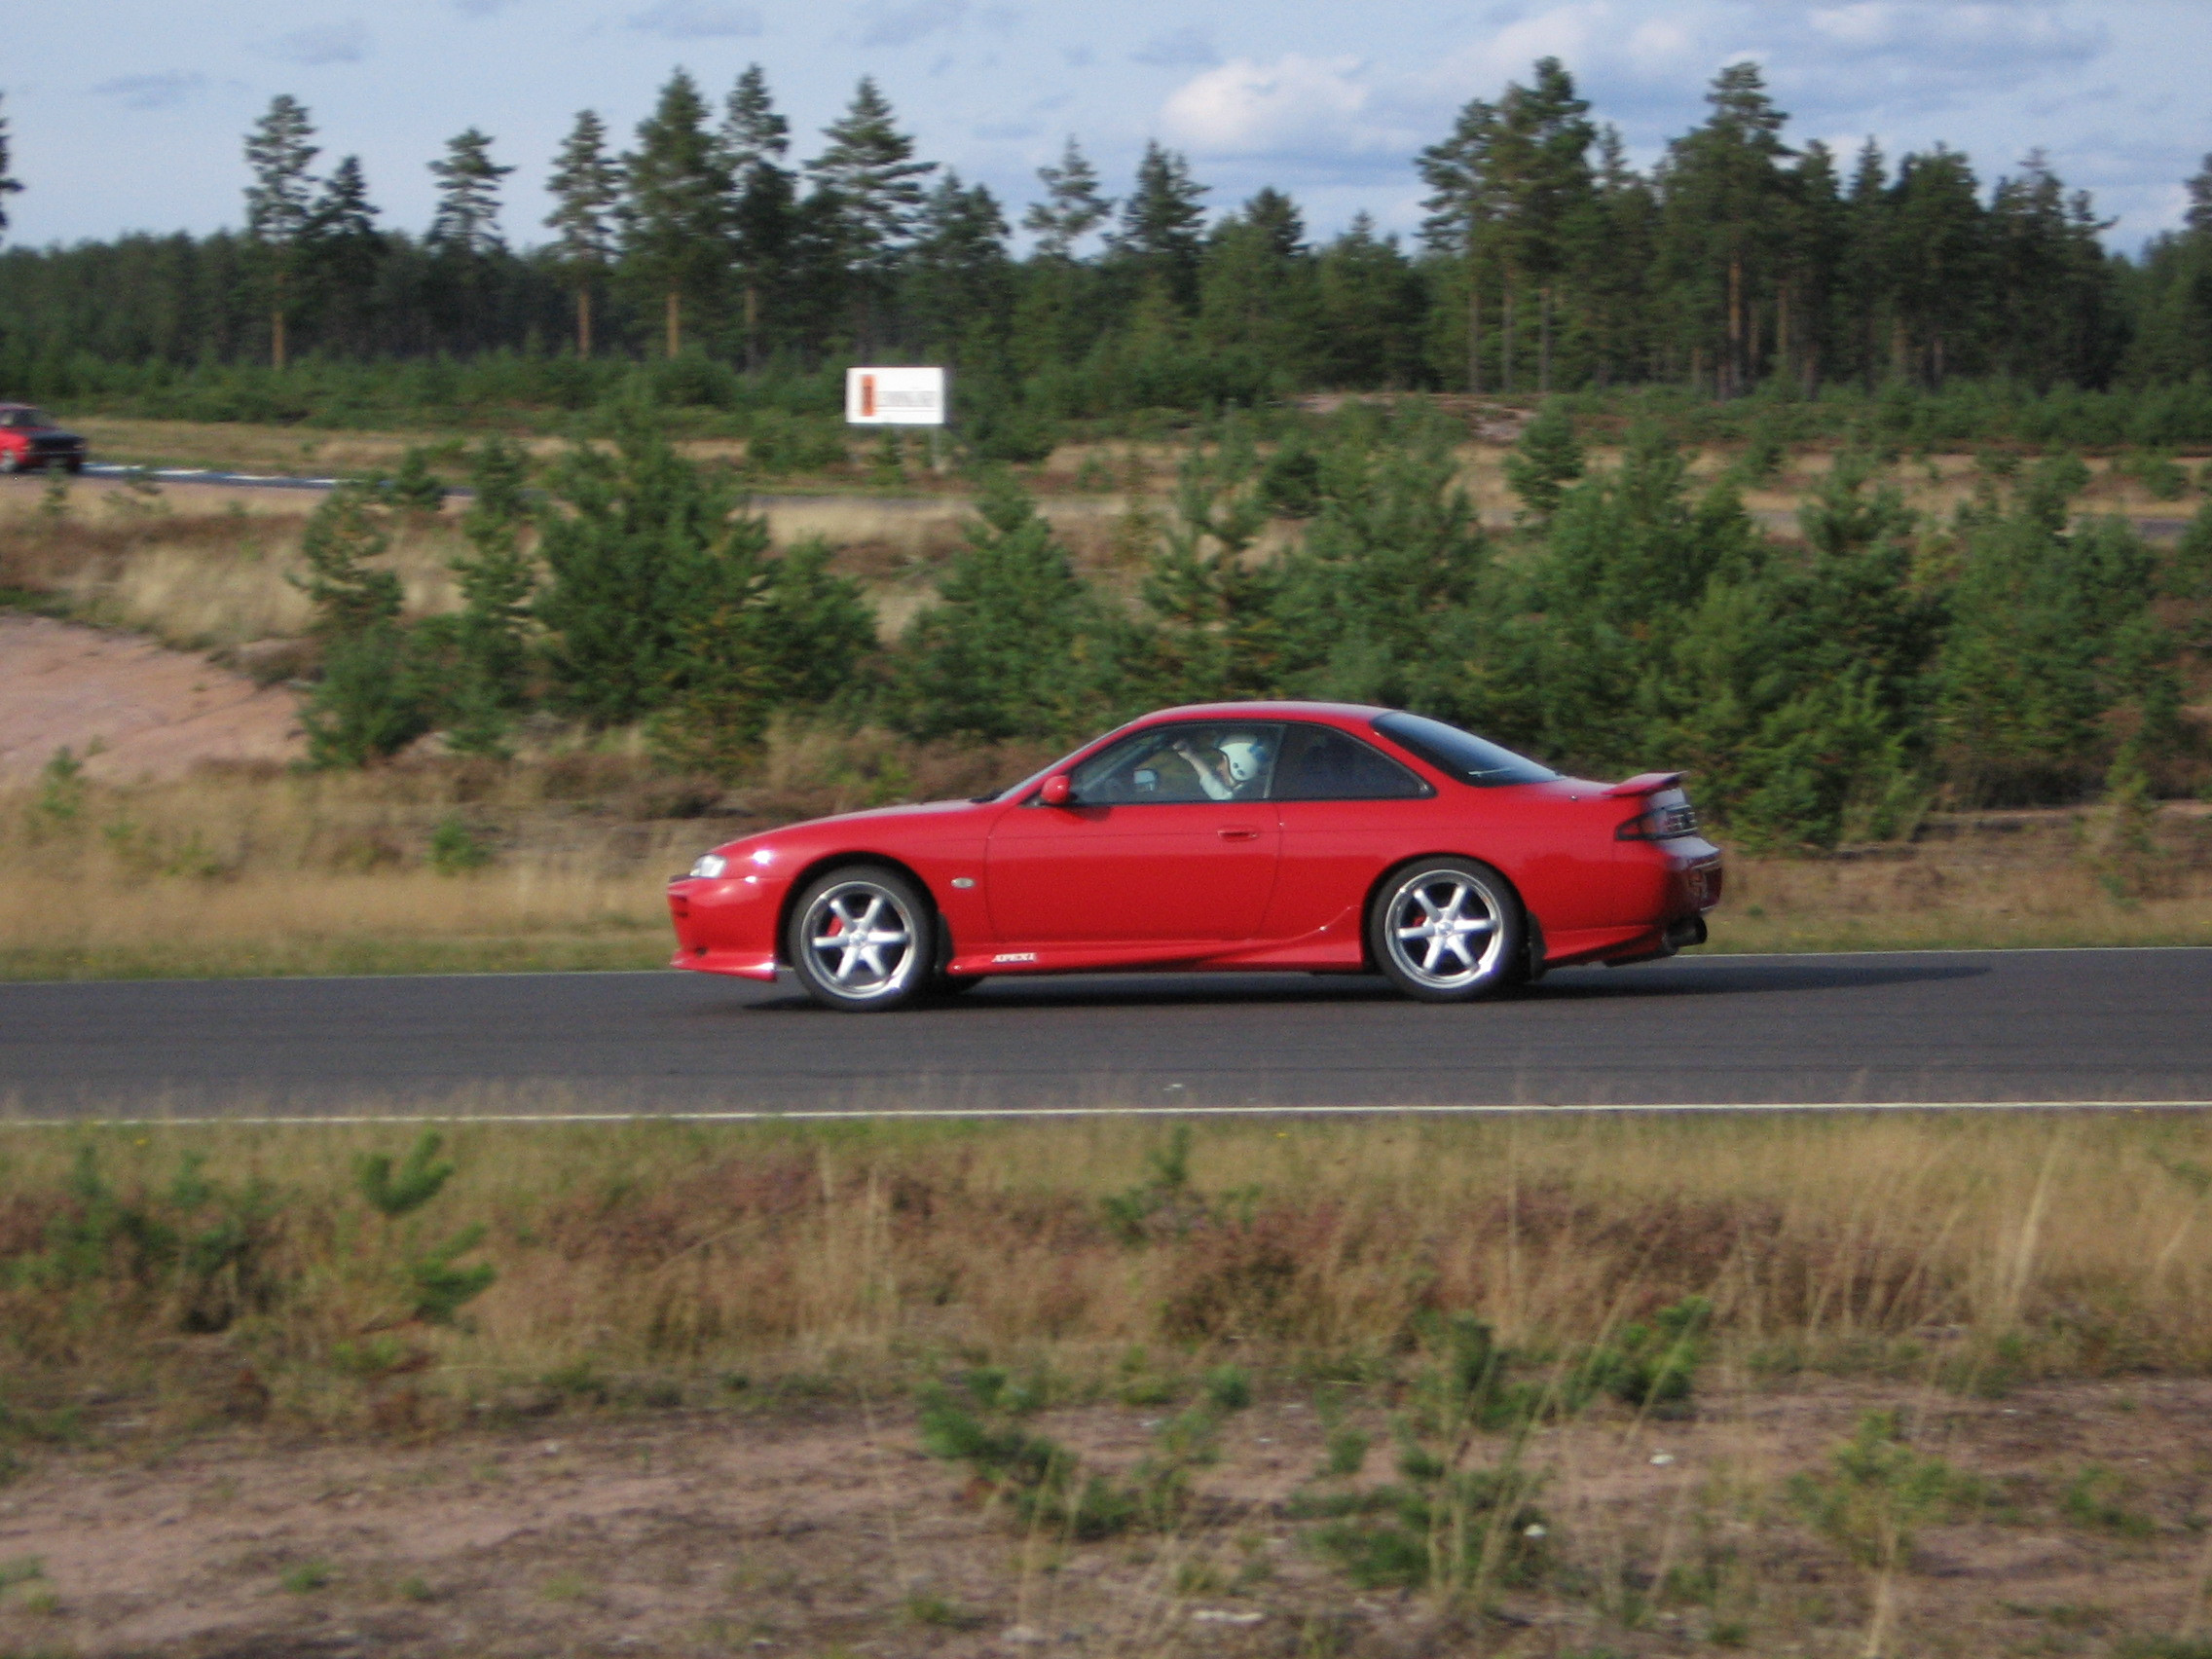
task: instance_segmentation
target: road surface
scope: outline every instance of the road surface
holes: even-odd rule
[[[2212,949],[1686,957],[1629,969],[1559,971],[1537,988],[1486,1004],[1439,1007],[1400,1001],[1378,980],[1289,976],[1123,976],[994,980],[964,997],[887,1015],[818,1012],[792,987],[669,973],[0,984],[0,1111],[30,1116],[334,1114],[355,1111],[572,1112],[1559,1104],[2212,1101]]]

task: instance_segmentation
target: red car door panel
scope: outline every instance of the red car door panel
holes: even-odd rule
[[[1246,940],[1256,937],[1274,887],[1279,845],[1275,809],[1265,801],[1013,807],[993,827],[985,883],[993,925],[1001,942],[1024,944],[1156,943],[1163,946]]]
[[[1282,728],[1272,721],[1171,722],[1137,732],[1082,760],[1071,772],[1068,805],[1018,805],[1002,814],[992,829],[986,884],[992,919],[1002,943],[1156,947],[1161,959],[1211,951],[1257,937],[1274,885],[1279,848],[1278,816],[1266,794]],[[1115,948],[1110,959],[1128,960],[1128,949]]]

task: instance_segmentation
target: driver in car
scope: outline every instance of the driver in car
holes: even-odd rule
[[[1248,799],[1258,793],[1268,756],[1267,745],[1259,734],[1233,732],[1224,737],[1216,747],[1202,747],[1178,736],[1170,746],[1192,768],[1207,797],[1214,800]]]

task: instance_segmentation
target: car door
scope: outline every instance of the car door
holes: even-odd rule
[[[1002,943],[1059,947],[1107,946],[1116,960],[1203,952],[1257,936],[1273,890],[1279,845],[1275,809],[1267,795],[1281,727],[1270,722],[1204,721],[1149,726],[1121,740],[1074,768],[1070,803],[1055,807],[1033,801],[1006,810],[992,830],[986,864],[986,887],[993,925]]]
[[[1349,950],[1358,948],[1357,910],[1378,871],[1399,855],[1421,850],[1437,831],[1438,806],[1434,789],[1406,766],[1350,733],[1335,727],[1298,722],[1288,726],[1272,786],[1283,841],[1280,867],[1263,937],[1276,940],[1299,939],[1339,925]]]

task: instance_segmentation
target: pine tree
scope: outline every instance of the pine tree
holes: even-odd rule
[[[1193,180],[1186,157],[1163,148],[1156,141],[1148,141],[1138,166],[1134,187],[1123,205],[1121,221],[1112,242],[1115,255],[1162,287],[1178,305],[1188,306],[1194,298],[1203,240],[1203,198],[1208,189]]]
[[[428,169],[438,182],[438,200],[426,240],[429,245],[471,258],[481,258],[505,249],[498,225],[499,181],[516,169],[497,165],[491,159],[492,138],[473,127],[448,140],[446,158],[428,163]]]
[[[327,336],[359,350],[367,344],[366,312],[387,248],[375,223],[379,210],[371,203],[358,157],[349,155],[331,171],[309,212],[301,235],[315,304],[325,318]]]
[[[1504,210],[1493,161],[1500,132],[1496,106],[1479,98],[1470,100],[1457,114],[1452,133],[1419,153],[1416,166],[1429,192],[1424,201],[1423,238],[1436,252],[1456,259],[1463,268],[1467,298],[1465,338],[1467,388],[1478,394],[1483,388],[1482,352],[1482,276],[1491,252],[1492,228]]]
[[[1568,268],[1573,231],[1591,204],[1593,179],[1588,155],[1597,133],[1585,117],[1590,106],[1577,95],[1571,76],[1555,57],[1537,59],[1531,88],[1509,83],[1501,100],[1489,163],[1502,211],[1496,233],[1507,279],[1502,316],[1501,386],[1512,389],[1514,303],[1518,284],[1533,284],[1539,303],[1538,388],[1548,393],[1551,385],[1552,318],[1556,283]]]
[[[1896,365],[1934,387],[1943,383],[1953,351],[1970,324],[1975,301],[1983,291],[1983,269],[1989,253],[1985,213],[1979,203],[1977,182],[1966,157],[1938,143],[1931,152],[1904,157],[1893,194],[1895,293],[1899,307],[1899,346],[1911,354]]]
[[[900,645],[898,700],[900,724],[919,739],[964,736],[990,742],[1021,737],[1057,739],[1095,718],[1085,681],[1097,665],[1085,649],[1088,615],[1086,595],[1065,550],[1010,473],[995,470],[984,479],[966,535],[967,545],[950,560],[938,585],[940,603],[916,616]]]
[[[947,170],[923,203],[907,264],[907,308],[923,347],[950,353],[974,325],[995,334],[994,322],[1011,309],[1011,266],[1006,247],[1008,226],[995,198],[985,185],[965,186],[956,171]]]
[[[789,123],[774,107],[763,71],[756,63],[747,66],[726,99],[721,140],[732,177],[734,248],[742,279],[742,321],[749,368],[757,369],[760,358],[761,298],[783,284],[796,228],[796,188],[793,173],[781,164],[790,147]]]
[[[608,268],[614,250],[611,216],[621,194],[621,169],[606,151],[606,128],[593,110],[580,111],[555,161],[547,188],[556,204],[543,223],[558,233],[554,253],[574,293],[577,355],[587,358],[592,355],[592,294]]]
[[[660,302],[664,313],[664,350],[672,359],[682,350],[683,310],[687,301],[695,311],[708,311],[719,301],[730,259],[730,170],[722,146],[707,127],[708,107],[694,81],[680,69],[661,91],[654,112],[637,129],[638,146],[623,161],[626,193],[620,206],[623,274],[640,292]]]
[[[743,615],[755,601],[767,541],[763,520],[741,513],[732,479],[685,461],[659,431],[634,419],[619,431],[613,453],[580,446],[555,470],[551,492],[561,510],[542,519],[540,549],[548,579],[533,601],[532,616],[551,633],[546,655],[557,706],[601,725],[624,724],[663,708],[690,687],[720,697],[733,692],[722,672],[731,665]]]
[[[1046,188],[1047,200],[1032,203],[1023,216],[1022,228],[1038,235],[1038,251],[1049,259],[1072,259],[1076,245],[1110,218],[1114,203],[1099,193],[1098,175],[1072,134],[1067,138],[1059,164],[1039,166],[1037,176]]]
[[[1697,321],[1692,349],[1701,351],[1716,331],[1717,389],[1725,397],[1749,390],[1756,352],[1752,336],[1757,306],[1770,283],[1786,188],[1779,163],[1793,154],[1778,136],[1788,118],[1768,99],[1759,66],[1746,60],[1721,68],[1706,93],[1713,112],[1706,123],[1670,146],[1666,181],[1667,233],[1671,267],[1687,313]]]
[[[7,197],[21,192],[24,186],[10,173],[11,159],[8,121],[4,115],[0,115],[0,232],[5,232],[9,223],[6,207]]]
[[[857,280],[862,300],[861,350],[864,357],[874,352],[875,305],[910,237],[924,197],[921,181],[937,165],[913,161],[913,139],[896,129],[892,108],[870,77],[863,77],[844,115],[824,130],[829,146],[805,166],[833,206],[845,263]]]
[[[298,266],[312,206],[313,184],[309,168],[318,149],[309,141],[315,135],[307,109],[288,94],[278,94],[248,135],[243,149],[253,178],[245,193],[247,237],[255,250],[268,311],[273,366],[282,372],[287,362],[286,325],[288,313],[297,301]]]

